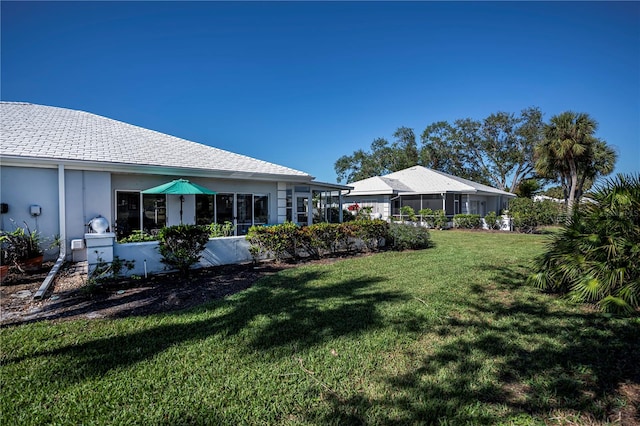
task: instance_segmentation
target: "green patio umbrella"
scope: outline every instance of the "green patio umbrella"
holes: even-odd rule
[[[180,195],[181,206],[180,211],[180,223],[182,223],[183,210],[182,207],[184,200],[183,195],[197,194],[214,195],[217,193],[199,185],[191,182],[185,179],[178,179],[161,185],[141,191],[144,194],[169,194]]]

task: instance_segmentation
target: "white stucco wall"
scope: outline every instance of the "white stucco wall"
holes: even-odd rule
[[[19,226],[24,227],[25,222],[31,230],[38,230],[44,239],[50,239],[59,232],[58,184],[57,169],[49,169],[22,167],[13,167],[1,166],[0,171],[0,201],[9,205],[8,213],[0,215],[0,227],[4,230],[11,231],[15,229],[13,221]],[[30,215],[30,205],[41,205],[41,215],[36,217]],[[47,258],[55,257],[56,253],[46,253]]]
[[[207,244],[200,260],[195,266],[197,268],[251,262],[253,259],[249,251],[249,243],[246,238],[242,237],[227,237],[210,239]],[[146,262],[147,273],[151,274],[168,271],[165,264],[161,262],[162,258],[158,249],[158,242],[144,242],[142,243],[114,244],[114,255],[123,260],[135,261],[134,268],[130,271],[122,271],[128,275],[137,275],[144,276]]]
[[[1,166],[0,199],[9,205],[9,213],[1,215],[0,228],[10,231],[14,229],[11,219],[21,226],[26,222],[31,230],[37,229],[48,242],[56,235],[60,235],[58,176],[58,169],[9,166]],[[73,239],[82,239],[85,232],[85,223],[100,214],[110,220],[110,172],[93,172],[74,170],[65,170],[66,219],[65,217],[67,253],[71,254],[69,242]],[[34,204],[41,205],[41,215],[35,218],[29,214],[29,206]],[[45,251],[45,259],[57,257],[57,250]]]

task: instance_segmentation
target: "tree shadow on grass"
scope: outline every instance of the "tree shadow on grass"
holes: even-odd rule
[[[17,363],[26,358],[40,357],[49,359],[48,367],[34,372],[33,380],[42,382],[75,383],[102,376],[115,369],[123,368],[151,358],[174,345],[189,342],[203,340],[215,335],[228,336],[244,333],[244,350],[251,352],[257,350],[265,351],[288,345],[304,349],[341,336],[357,335],[365,330],[382,326],[382,322],[376,306],[381,303],[395,300],[404,296],[392,292],[374,291],[370,288],[380,279],[373,277],[361,277],[343,280],[327,285],[313,283],[324,278],[327,273],[320,271],[312,271],[286,275],[276,275],[231,298],[204,305],[198,308],[158,317],[160,323],[167,318],[169,323],[131,333],[123,333],[78,344],[69,344],[57,349],[37,352],[23,357],[5,357],[3,364]],[[203,319],[189,320],[190,317]]]
[[[339,418],[346,424],[366,424],[370,411],[395,413],[377,422],[387,424],[494,424],[523,416],[545,421],[552,417],[574,424],[614,423],[623,425],[640,424],[640,330],[638,318],[627,319],[610,317],[597,313],[557,307],[551,299],[528,297],[519,294],[509,300],[501,293],[523,284],[525,275],[521,266],[500,268],[495,271],[503,277],[490,287],[474,286],[475,297],[465,301],[462,310],[449,317],[439,318],[437,324],[424,324],[424,334],[441,341],[432,352],[404,353],[415,360],[417,368],[405,373],[385,377],[383,381],[394,390],[375,400],[358,394],[345,401],[332,397],[332,411],[323,418],[330,423]],[[621,388],[633,389],[625,398]]]

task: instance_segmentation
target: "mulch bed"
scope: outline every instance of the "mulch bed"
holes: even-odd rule
[[[34,300],[33,296],[44,280],[53,264],[46,262],[41,270],[30,274],[23,274],[16,270],[12,270],[0,286],[0,326],[7,326],[45,320],[65,320],[103,318],[117,318],[129,316],[139,316],[188,308],[230,295],[249,287],[262,277],[296,265],[270,263],[237,265],[228,265],[191,271],[190,278],[186,278],[174,273],[152,275],[147,278],[114,280],[97,286],[87,286],[87,275],[71,264],[65,264],[42,300]]]

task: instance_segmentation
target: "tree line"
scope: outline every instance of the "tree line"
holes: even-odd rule
[[[349,155],[342,155],[334,164],[338,182],[353,182],[419,165],[495,187],[513,193],[527,193],[533,188],[552,183],[559,184],[569,210],[598,177],[608,175],[613,171],[617,157],[616,151],[603,140],[595,136],[598,126],[597,122],[587,114],[569,111],[553,116],[546,124],[539,108],[530,106],[517,114],[505,112],[496,112],[481,120],[466,118],[451,122],[441,121],[430,124],[424,129],[418,146],[413,128],[399,127],[392,135],[394,139],[391,143],[384,138],[375,138],[368,151],[360,149]]]

